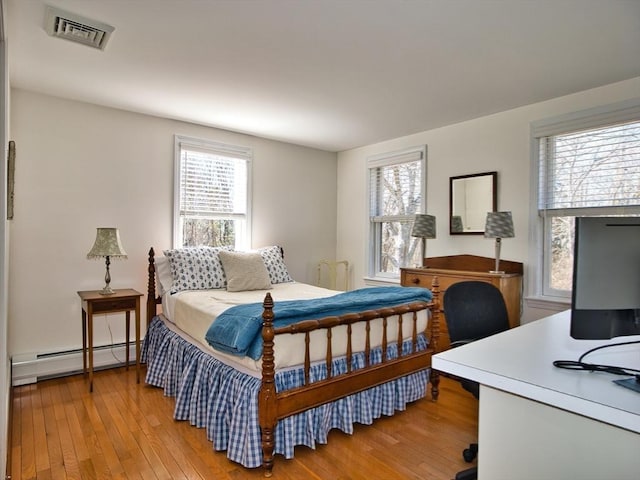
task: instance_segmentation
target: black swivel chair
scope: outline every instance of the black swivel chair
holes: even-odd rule
[[[443,307],[452,348],[502,332],[509,328],[508,315],[504,299],[498,288],[488,283],[477,281],[464,281],[452,285],[445,291],[443,299]],[[479,399],[479,383],[465,379],[458,378],[463,388]],[[460,472],[456,475],[455,480],[471,480],[477,478],[477,466]],[[468,462],[473,461],[478,451],[478,444],[472,444],[463,451],[463,457]]]

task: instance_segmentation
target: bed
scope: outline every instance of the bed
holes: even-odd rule
[[[292,459],[294,447],[301,444],[315,449],[316,443],[326,443],[328,430],[336,428],[351,434],[355,423],[369,424],[382,415],[391,415],[427,394],[427,385],[431,382],[431,398],[438,398],[438,375],[431,368],[431,357],[436,352],[439,333],[439,291],[436,279],[427,300],[422,300],[384,306],[376,300],[370,304],[374,289],[342,294],[291,281],[275,282],[265,289],[228,291],[224,288],[208,290],[172,292],[162,287],[157,271],[167,269],[166,264],[156,266],[155,252],[151,247],[148,259],[147,331],[141,352],[147,365],[146,383],[164,389],[165,395],[177,398],[174,417],[205,429],[216,450],[226,451],[228,458],[250,468],[262,466],[267,477],[272,475],[275,453]],[[217,324],[224,325],[221,314],[207,328],[203,328],[204,317],[196,322],[201,312],[214,308],[226,314],[236,310],[228,307],[259,296],[262,300],[238,308],[259,307],[259,338],[244,356],[230,350],[214,348],[207,338]],[[318,313],[306,319],[307,310],[293,300],[282,300],[300,296],[308,299],[305,304],[322,303],[324,310],[334,314],[334,306],[344,302],[352,306],[351,311],[323,316]],[[404,294],[405,287],[398,287],[392,293]],[[294,314],[287,324],[284,319],[292,310]],[[271,266],[263,251],[264,265]],[[270,247],[269,254],[274,256],[275,248]],[[376,308],[360,308],[372,304]]]

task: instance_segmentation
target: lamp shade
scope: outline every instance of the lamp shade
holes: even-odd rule
[[[514,227],[512,217],[512,212],[508,211],[501,212],[488,212],[487,214],[484,235],[487,238],[512,238],[515,236],[514,231]]]
[[[127,258],[127,255],[122,246],[120,239],[118,228],[97,228],[97,232],[95,242],[87,256],[88,259],[107,257],[120,257]]]
[[[416,214],[411,234],[411,236],[416,237],[431,239],[436,239],[436,220],[435,216],[430,215],[426,214]]]

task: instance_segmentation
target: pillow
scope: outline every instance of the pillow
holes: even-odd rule
[[[240,252],[220,251],[219,256],[226,275],[227,283],[227,291],[234,292],[242,291],[271,289],[271,284],[268,272],[261,255],[256,252]]]
[[[224,288],[226,285],[226,279],[224,271],[218,255],[220,251],[233,249],[230,247],[215,247],[202,246],[198,247],[190,247],[163,251],[165,255],[168,258],[173,280],[170,292],[172,294],[185,290],[200,290]]]
[[[263,247],[256,250],[262,257],[265,265],[269,273],[271,284],[275,284],[289,282],[293,282],[293,280],[289,274],[283,258],[281,246],[270,246],[268,247]]]
[[[164,256],[155,258],[155,269],[157,292],[158,296],[163,296],[167,292],[171,290],[173,279],[168,258]]]

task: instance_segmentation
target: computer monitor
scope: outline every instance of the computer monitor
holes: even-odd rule
[[[608,339],[620,336],[633,335],[640,335],[640,217],[577,217],[575,227],[574,262],[570,336],[577,339]]]

